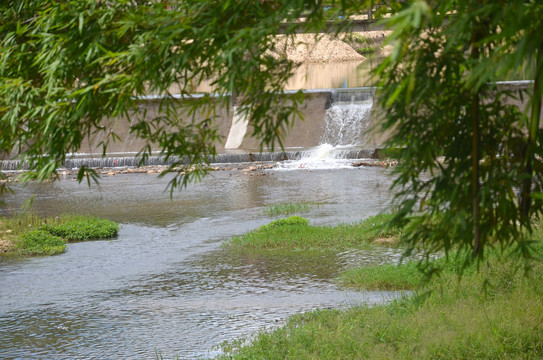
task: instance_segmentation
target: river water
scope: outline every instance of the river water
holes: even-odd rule
[[[132,359],[153,358],[157,350],[166,358],[191,359],[218,355],[221,342],[241,337],[249,337],[259,331],[280,325],[289,315],[318,308],[379,303],[399,294],[386,292],[357,292],[340,289],[334,280],[340,272],[355,265],[388,262],[398,260],[398,252],[388,249],[334,253],[275,254],[270,256],[233,254],[221,248],[221,243],[233,235],[245,233],[272,220],[263,211],[267,205],[305,202],[320,203],[303,214],[313,225],[329,225],[356,221],[383,210],[390,198],[386,170],[375,168],[252,172],[218,171],[170,198],[165,190],[168,179],[158,180],[155,175],[133,174],[110,176],[91,188],[70,179],[44,184],[31,184],[25,188],[15,186],[16,194],[6,198],[3,212],[18,208],[30,195],[35,194],[33,210],[42,214],[79,213],[103,216],[121,223],[121,231],[116,239],[68,244],[66,254],[50,257],[20,259],[0,258],[0,358],[67,359],[115,358]]]

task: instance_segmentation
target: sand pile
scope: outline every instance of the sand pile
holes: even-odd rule
[[[296,63],[324,63],[350,61],[361,61],[366,60],[364,56],[360,54],[357,50],[364,46],[372,46],[374,53],[381,55],[388,55],[392,47],[391,45],[384,45],[384,40],[390,35],[391,31],[368,31],[340,35],[338,38],[325,34],[319,34],[316,38],[315,34],[298,34],[293,37],[288,37],[281,35],[276,37],[276,44],[271,54],[278,59],[285,58]],[[365,44],[356,43],[352,38],[364,39]]]
[[[279,58],[286,58],[296,63],[321,63],[358,60],[361,61],[365,60],[365,57],[359,54],[350,46],[341,40],[332,38],[330,35],[322,34],[316,38],[314,34],[297,34],[294,38],[283,36],[278,36],[276,45],[272,56]]]

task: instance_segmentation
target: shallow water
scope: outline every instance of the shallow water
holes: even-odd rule
[[[398,260],[398,252],[388,249],[313,254],[237,255],[221,249],[221,243],[233,235],[245,233],[274,219],[264,215],[265,205],[307,202],[322,204],[303,214],[316,226],[356,221],[383,210],[390,198],[386,170],[373,168],[356,169],[271,171],[263,173],[217,172],[170,198],[166,188],[167,180],[158,180],[154,175],[138,174],[115,175],[102,180],[100,187],[89,188],[70,179],[48,184],[32,184],[6,199],[5,213],[20,206],[29,195],[35,194],[34,211],[51,216],[66,212],[99,215],[119,222],[123,225],[117,239],[69,244],[66,253],[58,256],[27,259],[0,258],[0,359],[19,358],[57,359],[70,358],[153,358],[157,349],[166,357],[196,358],[216,355],[221,342],[253,334],[259,330],[277,326],[294,313],[320,308],[382,302],[398,294],[385,292],[353,292],[339,289],[335,282],[337,275],[345,269],[363,263],[380,263]]]
[[[353,88],[360,87],[375,86],[378,81],[375,71],[385,58],[383,55],[369,55],[365,61],[349,61],[326,63],[308,63],[302,64],[293,70],[293,74],[285,85],[285,90],[316,89],[345,88]],[[530,62],[521,64],[517,70],[513,71],[503,78],[502,81],[530,80],[534,79],[534,66]],[[215,92],[214,88],[210,86],[210,82],[204,82],[195,89],[196,92]],[[178,93],[179,89],[171,89],[172,93]]]

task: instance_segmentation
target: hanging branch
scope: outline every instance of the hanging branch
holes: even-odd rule
[[[542,50],[538,49],[536,57],[536,71],[533,92],[533,97],[531,105],[531,114],[528,127],[528,138],[527,143],[524,149],[524,163],[526,176],[521,185],[521,191],[520,208],[521,214],[526,220],[530,216],[533,179],[534,175],[535,151],[535,147],[537,146],[539,125],[541,114],[541,90],[541,84],[542,66],[540,66],[542,59]]]

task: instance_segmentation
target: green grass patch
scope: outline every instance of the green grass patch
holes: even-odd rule
[[[17,241],[16,239],[15,245],[19,254],[24,255],[56,255],[64,252],[65,248],[65,244],[61,237],[53,235],[46,231],[37,229],[26,232],[21,235]]]
[[[348,41],[359,44],[368,44],[370,45],[374,43],[374,39],[370,37],[367,37],[361,34],[353,33],[351,33],[347,38]]]
[[[289,203],[287,204],[280,204],[270,205],[266,207],[263,211],[268,216],[287,215],[292,214],[306,212],[316,207],[319,208],[321,204],[305,203]]]
[[[117,235],[119,228],[118,224],[109,220],[94,217],[82,216],[69,216],[65,218],[61,218],[56,224],[55,222],[43,225],[40,228],[52,234],[63,238],[68,241],[80,241],[92,239],[103,239],[113,237]]]
[[[375,52],[376,50],[374,46],[372,45],[368,45],[370,46],[366,46],[358,47],[357,50],[358,53],[363,55],[366,54],[371,54]]]
[[[339,276],[339,282],[344,286],[361,290],[412,290],[416,289],[430,281],[439,281],[440,276],[449,275],[453,275],[459,277],[468,274],[473,274],[476,270],[476,264],[471,264],[464,268],[463,264],[471,254],[465,254],[458,257],[452,257],[447,258],[443,257],[432,261],[428,263],[415,260],[411,260],[397,264],[386,264],[374,266],[360,267],[348,270]]]
[[[24,212],[13,217],[0,219],[0,230],[2,250],[3,255],[54,255],[64,252],[66,242],[110,238],[117,235],[119,228],[118,224],[108,220],[87,216],[65,215],[58,217],[42,217],[30,212]]]
[[[426,288],[416,291],[413,296],[405,297],[388,304],[372,307],[360,306],[342,310],[320,310],[297,315],[291,318],[286,325],[273,331],[260,333],[247,344],[242,340],[226,344],[223,348],[226,352],[222,359],[485,359],[543,359],[543,287],[540,282],[543,277],[543,266],[541,262],[535,263],[531,273],[526,277],[520,264],[505,256],[492,254],[480,271],[466,271],[460,281],[452,263],[449,270],[444,270],[436,281],[431,282]],[[490,284],[486,292],[482,291],[486,284]]]
[[[35,229],[47,222],[56,221],[56,218],[47,218],[40,216],[35,213],[31,211],[23,211],[25,212],[18,213],[12,217],[6,218],[2,218],[1,225],[0,227],[5,231],[9,231],[15,234],[22,234],[26,232],[30,229]]]
[[[248,250],[264,250],[281,249],[304,250],[312,249],[335,250],[366,247],[371,242],[376,241],[392,245],[396,243],[395,238],[401,236],[401,231],[396,228],[390,228],[386,224],[392,215],[388,214],[380,214],[355,224],[344,224],[332,227],[328,226],[311,226],[307,220],[297,216],[276,220],[244,235],[234,237],[223,244],[227,248],[243,251]]]
[[[415,289],[421,283],[423,275],[417,266],[417,262],[412,261],[398,265],[394,264],[388,264],[379,266],[361,267],[349,270],[342,274],[339,279],[341,284],[348,287],[364,290],[400,290]]]
[[[260,230],[264,230],[276,228],[286,226],[309,226],[309,221],[306,219],[299,216],[291,216],[291,217],[275,220],[271,222],[268,224],[264,225],[259,228]]]

